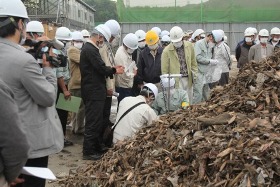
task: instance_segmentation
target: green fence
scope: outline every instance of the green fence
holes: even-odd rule
[[[183,7],[176,7],[176,0],[174,0],[174,6],[172,7],[125,7],[124,0],[117,0],[117,9],[120,22],[138,23],[168,23],[172,22],[181,23],[193,23],[228,22],[236,23],[245,22],[280,22],[280,0],[210,0],[206,2],[199,4],[193,4],[187,5]]]

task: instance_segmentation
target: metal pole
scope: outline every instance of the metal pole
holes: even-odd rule
[[[200,9],[201,13],[201,22],[203,22],[203,13],[202,0],[201,1],[201,7],[200,5],[201,11]]]

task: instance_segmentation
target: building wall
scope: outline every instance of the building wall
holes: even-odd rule
[[[134,33],[138,30],[141,29],[147,32],[147,31],[156,26],[158,26],[162,30],[166,30],[170,31],[171,28],[176,25],[181,27],[184,31],[191,30],[195,31],[197,29],[202,29],[207,32],[212,32],[210,31],[216,29],[220,29],[224,30],[225,34],[228,38],[228,43],[230,47],[232,55],[233,53],[234,55],[235,48],[238,42],[242,40],[244,36],[244,32],[247,27],[253,27],[257,28],[258,32],[261,29],[266,29],[270,31],[273,27],[279,27],[280,23],[280,22],[261,22],[257,23],[123,23],[121,24],[122,34],[122,38],[127,34],[131,32]]]

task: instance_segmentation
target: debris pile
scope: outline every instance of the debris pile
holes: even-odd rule
[[[278,100],[280,92],[280,50],[260,63],[252,62],[244,67],[234,82],[222,88],[217,87],[212,93],[210,101],[200,105],[194,105],[185,110],[180,110],[163,116],[151,126],[143,128],[135,137],[117,145],[111,150],[99,161],[94,162],[90,165],[80,167],[70,172],[68,176],[56,182],[61,186],[69,187],[103,186],[138,186],[203,187],[236,186],[240,187],[257,186],[280,186],[280,105]]]

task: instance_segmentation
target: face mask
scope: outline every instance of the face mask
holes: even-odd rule
[[[252,42],[252,38],[250,37],[245,37],[245,42]]]
[[[208,44],[209,48],[211,48],[215,47],[215,43],[214,43],[210,41]]]
[[[81,49],[83,45],[83,43],[78,42],[80,43],[74,42],[74,46],[79,49]]]
[[[131,55],[134,51],[134,49],[127,48],[127,50],[126,50],[128,54],[130,54]]]
[[[260,38],[260,42],[263,43],[267,43],[268,39],[269,38]]]
[[[150,50],[155,51],[158,47],[158,43],[156,43],[156,44],[148,46]]]
[[[183,42],[181,41],[177,42],[172,42],[175,48],[180,48],[183,44]]]
[[[275,42],[279,42],[280,38],[273,38],[274,43]]]
[[[139,49],[140,48],[144,48],[146,44],[145,41],[140,41],[142,42],[138,42]]]

